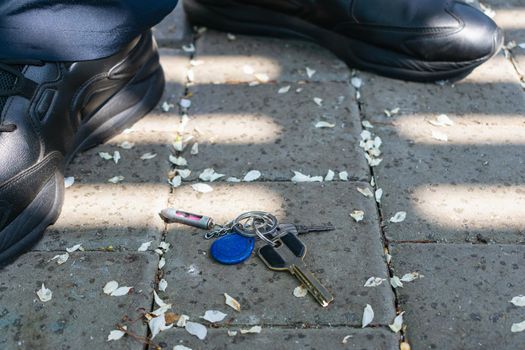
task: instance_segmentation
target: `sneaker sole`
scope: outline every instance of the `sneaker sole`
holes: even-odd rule
[[[106,120],[101,124],[94,126],[88,122],[79,129],[73,151],[67,154],[63,161],[62,166],[43,187],[33,201],[18,215],[16,219],[0,232],[0,237],[14,237],[19,236],[20,232],[28,232],[25,236],[12,245],[6,250],[0,253],[0,268],[10,263],[18,256],[32,247],[41,239],[46,228],[55,223],[59,216],[62,208],[64,197],[64,181],[63,170],[78,152],[88,149],[106,141],[134,124],[155,107],[162,97],[165,85],[163,70],[158,62],[158,68],[145,79],[134,79],[140,77],[140,73],[103,105],[97,113],[90,118],[90,120]],[[133,96],[143,96],[138,102],[134,101]],[[131,106],[122,111],[122,106],[131,105]],[[119,107],[121,111],[115,114]]]
[[[184,7],[189,19],[192,23],[232,33],[300,39],[314,42],[330,50],[350,67],[373,72],[384,76],[398,79],[422,82],[433,82],[443,80],[458,80],[468,75],[472,70],[492,57],[501,49],[503,42],[503,35],[500,29],[494,36],[493,52],[486,56],[472,61],[456,62],[432,62],[417,60],[412,57],[371,45],[358,40],[349,38],[295,17],[257,7],[235,3],[231,5],[214,5],[210,4],[202,5],[197,0],[184,0]],[[391,61],[394,65],[384,64]]]

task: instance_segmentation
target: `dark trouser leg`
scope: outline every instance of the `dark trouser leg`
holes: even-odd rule
[[[161,21],[177,5],[177,0],[75,0],[5,0],[0,2],[0,60],[11,59],[15,60],[26,59],[35,59],[47,61],[69,61],[90,60],[109,56],[116,52],[133,39],[149,28]]]

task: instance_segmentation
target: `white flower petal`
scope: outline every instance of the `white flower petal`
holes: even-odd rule
[[[119,175],[114,177],[113,177],[109,179],[108,178],[108,182],[116,184],[121,182],[126,178],[123,176]]]
[[[161,279],[159,282],[159,290],[164,292],[166,289],[168,285],[167,281],[165,279]]]
[[[180,187],[182,183],[182,177],[179,175],[177,175],[172,178],[172,179],[168,181],[170,185],[174,188]]]
[[[185,179],[191,175],[191,170],[187,169],[176,169],[176,171],[180,176],[183,179]]]
[[[322,99],[318,97],[314,97],[313,100],[315,104],[321,107],[322,105],[323,99]]]
[[[183,345],[175,345],[173,348],[173,350],[192,350],[192,349],[187,347]]]
[[[114,281],[110,281],[106,283],[106,284],[103,288],[103,292],[108,295],[109,295],[118,288],[118,282]]]
[[[268,75],[264,73],[256,73],[258,74],[254,74],[254,76],[258,81],[262,83],[266,83],[269,82],[270,79]]]
[[[374,312],[371,306],[372,305],[367,304],[365,308],[364,308],[362,320],[362,328],[364,328],[372,322],[374,317]]]
[[[158,264],[158,269],[162,269],[165,265],[166,261],[164,257],[161,257]]]
[[[417,279],[425,277],[417,272],[411,272],[413,273],[408,273],[402,276],[400,279],[403,282],[411,282]]]
[[[516,332],[521,332],[525,330],[525,320],[519,323],[513,323],[511,327],[511,332],[515,333]]]
[[[36,293],[39,298],[41,302],[46,302],[51,300],[52,298],[52,291],[49,289],[45,287],[44,283],[42,283],[41,289],[36,292],[38,293]]]
[[[127,295],[132,288],[133,287],[124,286],[122,287],[120,287],[111,292],[110,296],[122,296]]]
[[[163,314],[151,319],[150,319],[148,323],[151,333],[151,339],[152,339],[156,336],[162,331],[169,329],[173,327],[173,324],[167,326],[165,321],[165,317]]]
[[[364,287],[376,287],[382,284],[386,279],[385,279],[378,277],[371,277],[365,282]]]
[[[189,316],[187,315],[182,314],[177,322],[177,327],[181,327],[179,328],[185,327],[188,320],[189,320]]]
[[[202,193],[208,193],[213,191],[213,188],[210,186],[204,183],[195,183],[197,184],[192,184],[191,187],[196,191]]]
[[[201,340],[205,340],[207,333],[207,328],[203,325],[199,323],[187,321],[185,327],[186,331],[190,334],[195,336]]]
[[[306,73],[308,77],[308,78],[312,78],[315,74],[316,72],[317,71],[308,67],[306,67]]]
[[[75,178],[73,177],[66,177],[64,180],[64,184],[65,188],[69,188],[70,187],[74,184],[75,180]]]
[[[262,174],[261,173],[260,171],[256,170],[251,170],[244,176],[243,181],[246,182],[251,182],[256,180],[260,178]]]
[[[367,120],[363,120],[361,124],[362,124],[363,127],[368,128],[374,128],[374,126]]]
[[[336,124],[330,123],[326,121],[320,121],[315,124],[315,128],[333,128],[337,125]]]
[[[392,324],[389,324],[390,329],[395,333],[397,333],[402,329],[403,321],[403,316],[404,312],[402,312],[397,316],[396,316]]]
[[[115,151],[113,157],[113,161],[114,159],[115,164],[119,164],[118,163],[121,158],[120,152],[119,151]]]
[[[432,138],[433,138],[440,141],[446,142],[448,141],[448,137],[447,134],[437,131],[432,131]]]
[[[333,171],[330,169],[329,169],[326,176],[325,175],[324,181],[332,181],[334,179],[335,175],[334,171]]]
[[[344,171],[339,173],[339,179],[343,181],[348,181],[348,176],[349,176],[347,171]]]
[[[179,104],[182,108],[187,109],[191,107],[192,103],[192,101],[188,99],[182,98],[179,103]]]
[[[525,296],[521,295],[520,295],[512,298],[510,302],[516,306],[522,307],[525,306]]]
[[[225,303],[229,306],[233,308],[234,310],[239,311],[241,310],[241,306],[239,302],[235,299],[226,293],[224,293],[225,299]]]
[[[248,329],[241,329],[240,332],[242,334],[256,334],[261,333],[262,329],[262,327],[260,326],[254,326]]]
[[[76,244],[78,245],[75,245],[69,248],[66,248],[66,252],[70,253],[74,252],[78,250],[82,251],[85,249],[83,249],[81,244]]]
[[[171,155],[169,157],[169,161],[173,164],[179,166],[187,166],[188,164],[186,159],[182,157],[178,157]]]
[[[222,321],[228,315],[226,314],[216,310],[208,310],[204,313],[206,314],[200,318],[202,318],[212,323],[214,323]]]
[[[105,160],[109,160],[113,159],[113,156],[107,152],[99,152],[99,156],[103,159]]]
[[[236,183],[241,182],[241,180],[235,177],[228,177],[226,180],[226,182],[231,182]]]
[[[323,177],[321,176],[315,176],[313,177],[309,175],[306,175],[296,171],[293,171],[295,175],[292,177],[291,181],[295,183],[304,182],[321,182],[323,181]]]
[[[237,335],[238,333],[238,331],[227,330],[229,331],[227,331],[228,335],[228,336],[233,337]]]
[[[199,152],[199,145],[198,143],[194,143],[191,148],[190,150],[190,154],[193,155],[197,155]]]
[[[132,149],[135,145],[134,143],[127,141],[123,141],[123,142],[119,144],[119,148],[120,147],[124,149],[128,149],[126,150]]]
[[[400,212],[395,213],[395,215],[388,220],[393,223],[398,223],[403,222],[406,218],[407,213],[403,211],[398,211]]]
[[[375,199],[377,203],[381,203],[381,201],[383,194],[383,190],[380,188],[375,191]]]
[[[291,87],[290,85],[282,87],[278,90],[279,95],[280,94],[284,94],[288,92],[289,92],[289,91]]]
[[[152,242],[153,241],[147,241],[149,242],[142,243],[140,247],[139,246],[138,251],[147,251],[150,246]]]
[[[370,198],[374,196],[374,195],[370,189],[368,187],[364,188],[357,187],[357,191],[359,192],[364,196]]]
[[[293,292],[293,295],[298,298],[302,298],[306,296],[308,294],[308,290],[302,285],[297,287],[296,287]]]
[[[142,155],[141,155],[140,159],[143,160],[147,160],[155,158],[158,155],[155,153],[147,152],[149,153],[146,153]]]
[[[445,114],[441,114],[436,117],[436,120],[430,120],[429,123],[435,126],[453,126],[454,124],[454,122]]]
[[[56,260],[57,264],[60,265],[65,263],[69,258],[69,253],[67,252],[65,253],[60,255],[56,255],[50,260]]]
[[[390,280],[390,283],[393,288],[397,288],[401,287],[402,289],[403,285],[403,284],[399,277],[394,275]]]
[[[355,210],[349,215],[357,222],[359,222],[363,220],[364,218],[364,211],[360,210]]]
[[[112,330],[108,336],[107,339],[107,341],[112,341],[121,339],[126,333],[124,331],[118,330]],[[126,329],[125,325],[123,328]]]
[[[214,169],[212,168],[206,168],[208,169],[204,169],[202,173],[199,175],[199,179],[203,181],[213,182],[214,181],[220,178],[226,176],[223,174],[216,173]]]

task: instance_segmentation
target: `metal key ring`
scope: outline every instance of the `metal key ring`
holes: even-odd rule
[[[272,234],[276,230],[278,226],[278,222],[276,217],[269,213],[261,211],[249,211],[251,212],[246,212],[238,216],[233,222],[233,229],[240,234],[247,237],[254,237],[258,236],[263,240],[267,242],[269,241],[264,235],[268,234]],[[246,230],[244,225],[240,222],[247,219],[258,219],[262,221],[262,225],[256,225],[256,223],[253,224],[254,230]]]

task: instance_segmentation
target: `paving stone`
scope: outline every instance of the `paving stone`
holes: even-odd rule
[[[213,217],[217,223],[227,222],[243,212],[250,210],[262,210],[274,213],[280,221],[306,224],[330,222],[336,226],[336,231],[327,233],[311,233],[302,237],[309,251],[305,261],[312,271],[328,288],[334,295],[336,301],[324,310],[309,295],[305,298],[295,298],[292,293],[298,283],[289,273],[269,271],[255,256],[241,265],[227,266],[216,263],[207,255],[211,242],[203,239],[204,231],[180,225],[170,226],[166,239],[174,246],[166,255],[165,279],[169,282],[164,299],[176,303],[178,312],[187,314],[196,319],[209,309],[226,311],[230,313],[232,325],[300,325],[361,325],[363,309],[368,302],[375,310],[374,324],[388,324],[394,317],[393,294],[387,283],[375,288],[364,288],[364,284],[371,275],[386,278],[387,273],[379,229],[375,204],[355,190],[356,186],[367,186],[362,183],[299,184],[262,182],[238,184],[213,183],[214,192],[205,194],[197,193],[188,186],[177,188],[169,201],[171,206],[196,213],[202,213]],[[224,292],[239,300],[242,310],[238,314],[224,304]],[[356,223],[348,216],[354,208],[364,210],[366,214],[364,222]]]
[[[523,347],[523,333],[511,333],[511,325],[525,320],[523,310],[509,303],[512,297],[522,294],[525,287],[523,276],[523,263],[525,256],[525,246],[495,245],[476,245],[460,244],[456,245],[434,244],[403,244],[391,246],[391,252],[396,270],[399,275],[414,271],[420,271],[425,277],[405,285],[397,290],[402,310],[406,311],[404,318],[407,329],[409,341],[414,349],[447,349],[451,350],[490,349],[519,349]]]
[[[180,46],[188,43],[192,41],[192,30],[182,6],[182,1],[180,0],[175,9],[160,23],[153,28],[154,35],[160,47],[161,46]]]
[[[84,348],[86,344],[95,349],[109,348],[114,349],[143,349],[143,345],[128,338],[107,344],[107,336],[126,315],[133,320],[139,317],[141,308],[149,310],[151,306],[152,282],[155,276],[157,259],[153,253],[72,253],[68,261],[60,266],[54,261],[48,261],[56,254],[39,252],[26,254],[0,272],[0,349],[77,349]],[[127,296],[111,297],[103,293],[104,284],[112,280],[116,280],[123,285],[135,287]],[[52,300],[42,303],[38,298],[36,292],[43,284],[53,292]],[[141,321],[132,324],[128,323],[128,329],[140,336],[146,336],[146,330]]]
[[[245,74],[243,67],[250,66],[255,73],[263,73],[268,75],[271,81],[286,82],[295,82],[304,80],[315,81],[349,81],[350,73],[346,65],[327,50],[317,45],[308,42],[287,40],[272,38],[237,35],[235,40],[229,40],[226,33],[207,30],[197,41],[195,59],[204,63],[194,68],[195,82],[199,84],[205,84],[216,83],[220,84],[229,83],[251,82],[257,80],[252,74]],[[306,73],[306,67],[317,71],[310,79]]]
[[[166,206],[169,190],[168,185],[148,184],[111,184],[75,184],[66,190],[64,206],[61,215],[55,225],[49,227],[45,233],[43,239],[35,246],[33,250],[63,250],[76,244],[81,243],[86,250],[107,249],[110,245],[115,250],[136,250],[144,242],[153,241],[151,249],[155,249],[160,241],[164,226],[158,215],[159,211]]]
[[[521,178],[525,165],[522,159],[524,133],[522,116],[525,112],[525,95],[517,83],[510,64],[501,55],[477,70],[468,78],[452,86],[442,86],[401,82],[367,75],[362,90],[365,115],[376,126],[372,130],[383,139],[383,161],[374,171],[378,185],[383,188],[382,210],[386,222],[396,211],[407,211],[407,219],[401,224],[386,224],[385,231],[390,240],[427,240],[447,242],[488,241],[507,243],[524,241],[520,230],[524,222],[508,204],[525,203],[524,188]],[[444,127],[434,126],[428,123],[444,112],[455,122],[454,126]],[[400,107],[400,114],[391,118],[382,115],[382,109]],[[432,132],[446,133],[449,142],[439,141],[433,138]]]
[[[169,348],[175,345],[183,345],[195,350],[208,349],[212,347],[216,349],[251,349],[255,350],[270,349],[322,349],[342,349],[365,350],[373,349],[390,350],[399,350],[399,342],[397,336],[388,331],[381,329],[328,328],[316,329],[294,329],[264,328],[260,334],[247,334],[243,335],[239,333],[233,337],[228,336],[226,329],[210,329],[207,337],[203,342],[182,329],[171,329],[162,333],[155,339],[160,343],[167,343]],[[344,344],[342,342],[345,336],[349,336]]]
[[[294,84],[290,92],[283,94],[276,93],[280,86],[271,84],[252,87],[246,85],[224,86],[203,85],[192,88],[192,106],[189,113],[191,119],[186,129],[191,132],[199,144],[199,155],[187,157],[195,176],[203,169],[212,167],[218,172],[232,176],[242,177],[249,170],[256,169],[261,171],[264,179],[290,180],[293,175],[292,169],[313,175],[325,175],[328,169],[340,171],[347,170],[353,180],[368,179],[368,167],[364,158],[357,150],[361,130],[357,106],[354,100],[348,96],[350,91],[346,83],[327,83]],[[336,124],[335,128],[317,129],[315,123],[322,120]],[[313,97],[323,98],[323,106],[319,107],[314,102]],[[298,86],[304,89],[299,93],[293,92]]]

